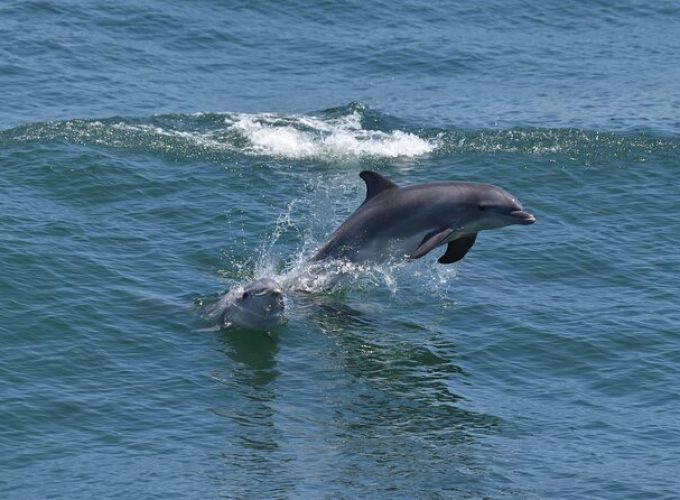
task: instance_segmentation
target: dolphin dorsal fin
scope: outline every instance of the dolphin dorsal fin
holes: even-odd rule
[[[366,196],[364,203],[371,199],[385,190],[390,189],[398,188],[397,185],[379,173],[372,171],[362,171],[359,176],[365,181],[367,190]]]

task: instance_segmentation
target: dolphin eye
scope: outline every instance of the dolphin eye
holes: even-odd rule
[[[485,205],[478,205],[478,210],[483,211],[487,208],[486,207]]]
[[[244,292],[242,296],[243,299],[247,299],[251,294],[250,292]]]

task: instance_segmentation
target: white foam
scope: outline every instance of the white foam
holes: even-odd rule
[[[126,121],[75,120],[45,124],[39,130],[27,132],[21,139],[29,140],[44,136],[59,136],[76,141],[116,147],[147,147],[160,150],[173,150],[179,148],[196,148],[203,151],[232,152],[252,155],[275,156],[294,159],[304,159],[311,158],[324,160],[368,158],[411,158],[428,154],[437,148],[442,138],[423,138],[414,133],[400,130],[385,131],[365,129],[362,125],[362,114],[357,110],[338,117],[324,117],[301,115],[281,115],[269,113],[229,113],[219,114],[222,123],[217,122],[215,127],[195,129],[190,120],[177,129],[172,123],[154,123],[133,123]],[[192,118],[201,118],[205,114],[197,113]]]
[[[412,133],[398,130],[389,132],[362,129],[360,114],[356,112],[337,118],[322,118],[309,116],[261,114],[238,114],[228,115],[225,119],[229,129],[237,131],[247,139],[250,145],[245,148],[247,153],[299,159],[310,158],[327,158],[331,159],[361,157],[417,157],[431,152],[438,146],[434,142],[420,137]]]

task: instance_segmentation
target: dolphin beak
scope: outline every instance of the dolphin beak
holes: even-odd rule
[[[510,213],[510,215],[518,219],[516,223],[526,225],[533,224],[537,219],[531,214],[525,211],[521,210],[517,210]]]

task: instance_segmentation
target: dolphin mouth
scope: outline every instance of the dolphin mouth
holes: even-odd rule
[[[525,211],[521,210],[517,210],[510,213],[510,215],[518,219],[517,223],[526,225],[533,224],[536,220],[535,216]]]

